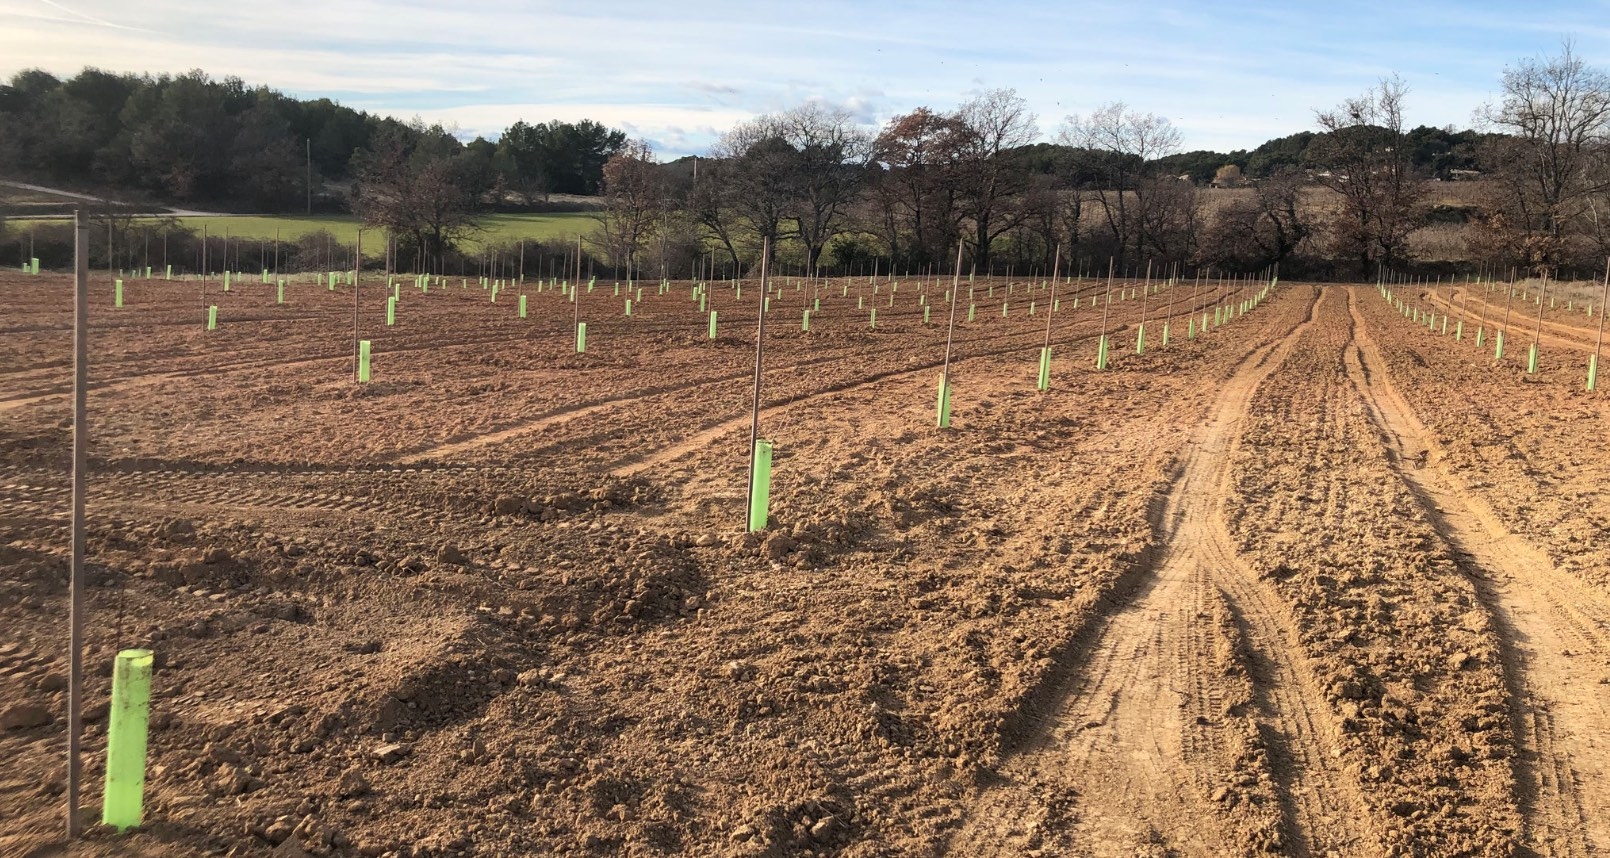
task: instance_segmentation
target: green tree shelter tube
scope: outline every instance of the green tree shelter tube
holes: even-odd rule
[[[109,715],[106,779],[103,802],[103,822],[122,831],[141,824],[145,778],[149,707],[154,660],[152,650],[132,649],[119,652],[114,665],[111,703]]]
[[[769,495],[773,449],[772,442],[757,438],[755,450],[754,464],[751,476],[751,503],[749,512],[748,529],[752,532],[764,529],[768,523],[769,505]]]

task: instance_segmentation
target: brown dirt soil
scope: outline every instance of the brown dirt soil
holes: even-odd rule
[[[581,295],[589,351],[575,353],[568,300],[528,285],[529,319],[518,319],[516,287],[497,296],[455,277],[423,294],[403,278],[396,326],[384,326],[385,288],[366,285],[356,307],[376,357],[373,383],[352,382],[353,290],[293,283],[282,306],[262,283],[127,281],[121,310],[103,276],[92,283],[85,820],[97,821],[110,660],[117,648],[147,645],[158,652],[145,826],[62,844],[71,345],[67,279],[0,275],[0,716],[0,855],[844,855],[1592,854],[1606,847],[1594,670],[1605,672],[1601,603],[1539,598],[1535,588],[1563,579],[1603,596],[1594,484],[1545,509],[1584,450],[1546,413],[1563,401],[1602,421],[1598,400],[1520,381],[1513,369],[1460,365],[1456,346],[1402,320],[1372,291],[1283,285],[1252,313],[1187,338],[1185,308],[1236,307],[1263,284],[1185,283],[1111,305],[1112,369],[1093,369],[1104,284],[1060,285],[1051,391],[1033,390],[1049,295],[1043,284],[976,282],[953,343],[954,428],[933,428],[949,281],[774,283],[760,433],[777,444],[769,529],[742,534],[757,283],[709,286],[721,328],[713,343],[690,283],[648,284],[628,320],[611,282]],[[1528,452],[1481,481],[1461,471],[1459,429],[1503,422]],[[205,306],[217,303],[221,330],[204,331]],[[799,315],[821,298],[806,334]]]

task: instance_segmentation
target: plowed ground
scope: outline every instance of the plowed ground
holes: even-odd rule
[[[1603,542],[1606,410],[1562,364],[1533,378],[1487,351],[1411,324],[1374,289],[1280,284],[1257,309],[1200,333],[1201,314],[1248,299],[1263,285],[1182,283],[1111,303],[1112,368],[1094,369],[1106,283],[1059,285],[1050,391],[1033,388],[1050,296],[1043,284],[976,282],[953,343],[954,426],[933,426],[949,282],[773,284],[759,433],[777,444],[770,527],[742,534],[758,283],[710,285],[718,340],[687,283],[648,284],[630,319],[609,283],[570,302],[528,285],[528,319],[474,283],[401,290],[396,326],[384,325],[384,286],[358,295],[359,324],[376,355],[372,383],[352,382],[353,289],[293,284],[281,306],[268,285],[131,281],[114,311],[109,281],[92,284],[85,819],[98,820],[109,666],[116,649],[146,645],[157,652],[145,826],[121,837],[102,827],[63,845],[71,306],[65,277],[0,275],[0,711],[0,854],[155,855],[1589,855],[1610,853],[1610,584]],[[571,322],[589,322],[587,353],[575,353]],[[221,329],[204,331],[205,306],[218,304]]]

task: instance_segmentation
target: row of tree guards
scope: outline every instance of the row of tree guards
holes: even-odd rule
[[[82,671],[84,592],[84,509],[87,443],[86,392],[88,343],[88,226],[76,219],[73,442],[67,810],[69,837],[80,833]],[[117,655],[114,672],[102,820],[122,830],[141,824],[146,742],[153,659],[150,650],[124,650]],[[1114,301],[1139,299],[1142,313],[1135,340],[1136,354],[1147,350],[1147,326],[1158,324],[1152,306],[1168,291],[1158,345],[1167,347],[1177,316],[1175,302],[1184,283],[1174,276],[1153,281],[1149,267],[1144,284],[1118,284],[1111,260],[1104,281],[1091,279],[1091,294],[1082,296],[1087,280],[1062,276],[1060,247],[1048,282],[1023,284],[1031,317],[1043,305],[1046,319],[1035,388],[1050,390],[1053,322],[1064,301],[1071,299],[1075,310],[1087,296],[1091,310],[1100,304],[1102,324],[1094,361],[1097,370],[1110,369],[1110,312]],[[750,533],[768,527],[774,445],[759,434],[767,321],[774,300],[786,296],[785,286],[772,283],[769,240],[763,247],[757,300],[746,519]],[[1202,277],[1196,277],[1185,313],[1188,340],[1256,308],[1279,280],[1235,280],[1235,289],[1204,302]],[[371,381],[373,341],[360,338],[362,271],[356,269],[315,273],[311,279],[277,277],[265,269],[257,276],[261,284],[275,286],[277,303],[285,303],[286,286],[308,283],[332,292],[341,284],[353,289],[353,373],[357,384]],[[939,428],[950,427],[954,338],[962,298],[961,249],[944,300],[949,307],[936,422]],[[572,272],[578,279],[535,283],[538,293],[556,289],[570,305],[578,353],[587,351],[587,323],[581,319],[583,258],[578,244]],[[831,282],[794,280],[791,284],[802,302],[802,331],[808,332],[811,316],[822,311],[822,298],[831,299]],[[876,307],[866,308],[866,286],[876,300],[888,288],[886,307],[892,307],[900,284],[892,278],[879,283],[875,276],[857,287],[857,307],[869,311],[869,328],[876,328]],[[494,304],[509,287],[522,290],[517,303],[519,318],[528,318],[526,283],[481,277],[479,285]],[[709,313],[709,337],[716,338],[718,320],[709,283],[694,282],[688,298]],[[627,279],[623,310],[628,319],[645,300],[646,286]],[[386,325],[396,325],[402,284],[387,276]],[[425,294],[449,285],[438,275],[414,275],[413,287]],[[916,290],[924,324],[930,324],[929,282],[923,281]],[[978,297],[973,274],[967,278],[968,319],[976,318]],[[226,270],[221,287],[225,293],[253,278]],[[218,304],[206,304],[206,283],[202,287],[208,330],[218,329]],[[1002,298],[1002,317],[1007,317],[1019,284],[1007,283]],[[124,307],[124,276],[114,282],[114,308]],[[735,300],[742,300],[744,281],[736,278],[727,282]],[[672,293],[669,281],[660,281],[653,294],[663,296]],[[839,282],[839,300],[848,302],[851,284]],[[981,289],[993,300],[998,285],[986,284]],[[153,270],[117,273],[152,278]],[[589,278],[584,291],[591,293],[598,284]],[[459,278],[461,291],[469,288],[468,278]],[[616,283],[615,296],[620,299],[622,284]],[[355,251],[361,254],[361,233]]]
[[[1568,298],[1562,308],[1556,295],[1550,295],[1550,281],[1546,272],[1534,293],[1525,282],[1516,282],[1513,270],[1508,281],[1476,279],[1465,282],[1461,301],[1450,280],[1450,290],[1440,314],[1431,292],[1419,291],[1430,285],[1424,279],[1380,280],[1377,285],[1379,294],[1406,318],[1436,334],[1453,337],[1455,341],[1464,341],[1467,322],[1475,324],[1474,343],[1477,348],[1486,348],[1490,323],[1494,329],[1491,339],[1494,362],[1504,360],[1517,297],[1522,304],[1536,307],[1526,362],[1526,373],[1536,375],[1541,367],[1541,334],[1545,309],[1562,309],[1572,314],[1579,309],[1574,298]],[[1598,322],[1594,346],[1587,362],[1585,388],[1587,392],[1596,392],[1598,363],[1602,348],[1606,311],[1610,309],[1610,259],[1608,257],[1598,302],[1586,301],[1580,309],[1588,319],[1597,316]],[[1494,293],[1503,293],[1503,316],[1498,317],[1495,309],[1489,319]],[[1473,291],[1479,288],[1483,293],[1475,314],[1471,312],[1470,303]],[[1411,294],[1406,300],[1395,287],[1407,288]]]

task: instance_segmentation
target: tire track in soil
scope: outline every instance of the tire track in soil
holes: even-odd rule
[[[1507,529],[1483,497],[1470,490],[1461,477],[1437,463],[1441,456],[1435,439],[1390,382],[1384,359],[1350,296],[1353,345],[1345,357],[1348,369],[1399,473],[1453,551],[1455,562],[1472,578],[1503,639],[1504,668],[1515,710],[1511,714],[1521,751],[1516,774],[1529,842],[1539,855],[1562,856],[1610,855],[1610,692],[1610,601],[1558,570],[1541,551]],[[1416,469],[1406,464],[1424,450],[1430,465]]]
[[[949,844],[949,855],[1016,855],[1033,846],[1038,836],[1026,824],[1026,793],[1044,794],[1048,780],[1075,796],[1077,826],[1092,855],[1127,855],[1164,848],[1195,855],[1217,855],[1246,845],[1224,842],[1211,802],[1192,776],[1210,783],[1224,766],[1222,734],[1197,728],[1223,719],[1210,657],[1201,636],[1202,616],[1222,590],[1245,630],[1257,700],[1270,724],[1271,754],[1281,795],[1285,846],[1295,855],[1345,852],[1364,835],[1365,803],[1330,752],[1338,728],[1318,716],[1327,709],[1323,694],[1302,660],[1298,636],[1277,596],[1238,559],[1221,515],[1241,426],[1258,386],[1279,367],[1319,312],[1322,298],[1314,296],[1307,317],[1278,340],[1251,351],[1224,382],[1212,414],[1192,435],[1154,527],[1158,534],[1152,557],[1129,572],[1131,592],[1105,617],[1080,630],[1030,732],[1002,770],[1003,782],[983,791]]]

